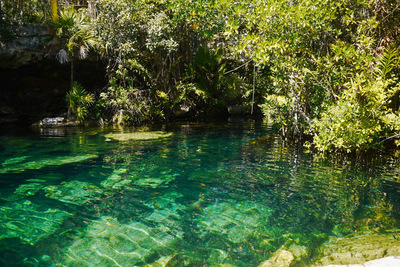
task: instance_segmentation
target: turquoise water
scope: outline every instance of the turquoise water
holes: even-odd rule
[[[145,127],[139,130],[168,133],[160,139],[140,140],[115,140],[110,134],[128,134],[138,130],[128,128],[12,130],[3,128],[0,133],[0,266],[162,266],[168,262],[169,266],[257,266],[283,245],[301,247],[303,252],[296,265],[307,265],[315,259],[318,246],[332,236],[344,236],[357,232],[386,232],[398,228],[400,216],[399,175],[400,169],[397,160],[389,157],[355,158],[333,163],[297,147],[286,146],[268,125],[261,122],[248,121],[217,123],[178,123]]]

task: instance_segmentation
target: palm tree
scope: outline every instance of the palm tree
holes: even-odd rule
[[[61,49],[58,54],[58,60],[62,63],[71,62],[71,89],[74,81],[74,68],[76,58],[85,59],[88,55],[89,50],[96,45],[97,42],[94,34],[88,22],[86,17],[81,13],[76,12],[73,8],[66,8],[60,11],[60,17],[55,26],[57,30],[56,35],[60,38],[66,40],[65,49]]]

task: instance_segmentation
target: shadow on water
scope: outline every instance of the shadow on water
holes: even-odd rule
[[[331,237],[341,237],[366,232],[383,233],[399,228],[399,168],[397,159],[382,157],[343,160],[335,163],[317,156],[298,147],[286,147],[266,124],[251,122],[199,123],[186,122],[163,125],[153,125],[139,129],[120,128],[51,130],[14,134],[1,132],[0,167],[0,262],[14,261],[20,266],[51,266],[57,264],[68,266],[125,266],[153,264],[159,266],[196,266],[230,264],[234,266],[257,266],[284,245],[288,250],[297,251],[295,265],[310,264],[318,254],[319,246]],[[142,140],[131,134],[137,130],[152,139]]]

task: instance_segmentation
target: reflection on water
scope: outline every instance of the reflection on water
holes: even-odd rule
[[[215,124],[191,123],[152,126],[140,130],[154,133],[132,134],[135,129],[41,129],[37,131],[14,134],[4,132],[0,134],[0,263],[31,266],[139,266],[149,264],[153,266],[213,266],[221,264],[236,266],[257,266],[283,245],[297,252],[298,265],[310,263],[317,252],[318,247],[331,236],[340,237],[362,232],[384,233],[398,228],[400,218],[398,164],[395,159],[380,158],[343,161],[339,164],[333,164],[295,147],[285,147],[265,124],[248,122]],[[118,139],[109,138],[110,133],[118,133]],[[137,140],[139,136],[146,136],[146,140]]]

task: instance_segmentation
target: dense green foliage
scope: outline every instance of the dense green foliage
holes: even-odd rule
[[[50,12],[51,12],[49,4],[47,0],[17,0],[19,1],[11,0],[2,0],[0,3],[0,8],[2,11],[2,20],[6,20],[13,24],[18,25],[24,23],[38,23],[43,22],[50,17]]]
[[[90,46],[106,61],[109,84],[105,90],[99,93],[98,104],[102,111],[101,116],[110,121],[122,123],[135,123],[181,115],[204,116],[227,113],[228,107],[238,105],[247,113],[252,101],[252,89],[255,88],[255,102],[269,118],[280,125],[282,135],[287,139],[300,140],[305,134],[313,137],[311,144],[320,151],[363,151],[373,148],[378,148],[395,139],[400,127],[398,122],[399,96],[399,42],[400,16],[399,3],[393,0],[325,1],[320,0],[274,1],[190,0],[124,0],[120,1],[96,0],[96,17],[92,9],[65,9],[80,15],[93,33],[89,38],[95,43]],[[84,39],[74,38],[81,30],[71,30],[76,26],[64,23],[68,41],[69,54],[76,57],[78,48],[89,48]],[[8,18],[14,20],[27,19],[32,12],[24,10],[19,13],[11,10],[8,1],[2,1],[2,22]],[[35,19],[48,18],[49,3],[45,2],[48,10]],[[30,8],[34,8],[34,3],[45,4],[40,1],[31,1]],[[59,1],[59,5],[69,5],[68,1]]]

